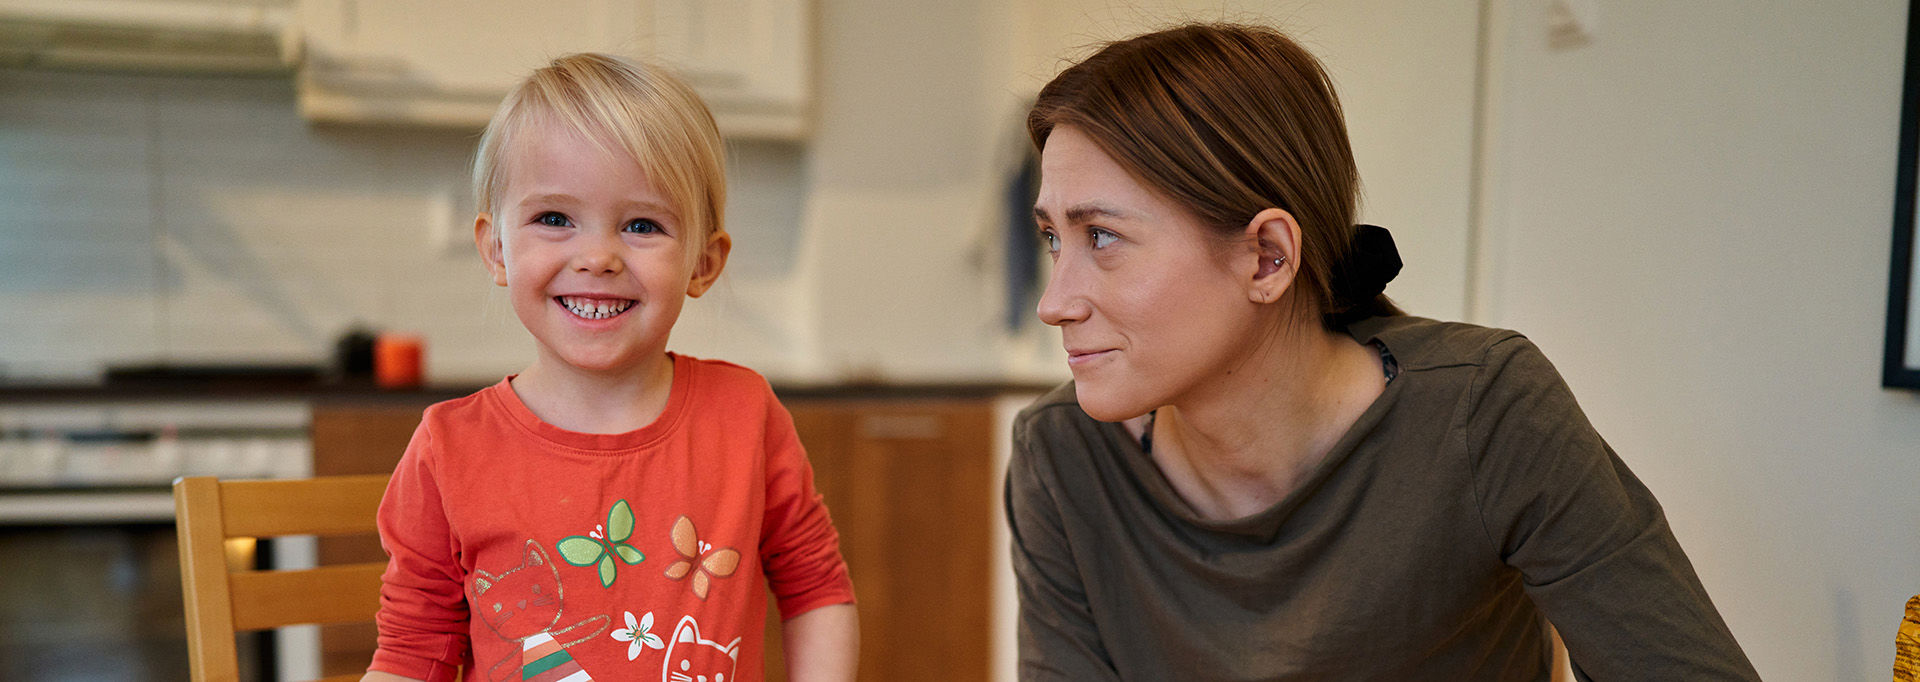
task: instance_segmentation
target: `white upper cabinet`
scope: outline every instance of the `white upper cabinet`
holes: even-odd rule
[[[315,121],[407,124],[481,128],[510,87],[527,73],[561,54],[597,51],[654,59],[681,75],[707,100],[725,136],[798,140],[807,134],[811,94],[811,0],[319,0],[299,0],[299,26],[303,32],[298,81],[301,113]]]

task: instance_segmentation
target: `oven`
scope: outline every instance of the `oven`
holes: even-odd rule
[[[37,682],[92,680],[171,681],[189,678],[182,590],[170,484],[179,475],[213,475],[230,478],[291,478],[311,475],[310,410],[303,401],[168,400],[145,402],[0,403],[0,681]],[[239,647],[244,680],[273,680],[317,668],[305,630],[287,629],[283,632],[243,636]],[[295,539],[253,545],[241,540],[230,545],[230,559],[255,568],[312,564],[312,542]]]

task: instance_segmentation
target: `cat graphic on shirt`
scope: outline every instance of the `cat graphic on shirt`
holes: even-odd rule
[[[727,682],[736,678],[739,637],[724,645],[702,638],[696,621],[690,614],[682,618],[676,626],[670,639],[663,666],[662,682]]]
[[[558,641],[576,631],[586,633],[558,644],[562,649],[594,637],[608,627],[611,619],[606,615],[596,615],[564,627],[554,628],[562,619],[564,604],[558,570],[538,543],[528,540],[521,564],[498,574],[476,569],[467,587],[469,608],[503,639],[519,645],[535,635],[545,634]],[[488,678],[497,682],[517,676],[522,651],[517,646],[512,653],[489,668]],[[584,631],[589,624],[593,626],[590,632]]]

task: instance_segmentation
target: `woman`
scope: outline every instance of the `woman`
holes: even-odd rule
[[[1115,43],[1061,74],[1043,90],[1029,117],[1029,133],[1041,152],[1042,184],[1034,214],[1056,263],[1038,314],[1062,330],[1074,380],[1024,410],[1017,422],[1007,498],[1020,600],[1021,679],[1247,680],[1308,679],[1548,680],[1552,655],[1546,620],[1561,631],[1577,671],[1594,679],[1757,679],[1674,539],[1654,498],[1597,435],[1548,361],[1519,333],[1406,317],[1380,293],[1401,265],[1385,229],[1353,225],[1358,179],[1336,96],[1318,61],[1280,33],[1256,27],[1193,24]]]

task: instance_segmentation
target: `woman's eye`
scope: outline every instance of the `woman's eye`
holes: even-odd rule
[[[567,227],[571,225],[566,216],[558,213],[550,212],[546,212],[537,216],[535,220],[540,224],[552,227]]]
[[[1102,229],[1096,228],[1089,229],[1089,235],[1094,249],[1102,249],[1112,244],[1118,240],[1118,237],[1112,233]]]
[[[625,225],[624,232],[640,234],[654,234],[662,231],[662,227],[655,221],[648,219],[637,219]]]
[[[1048,253],[1053,254],[1057,254],[1059,250],[1059,244],[1057,235],[1050,229],[1044,229],[1040,231],[1040,238]]]

